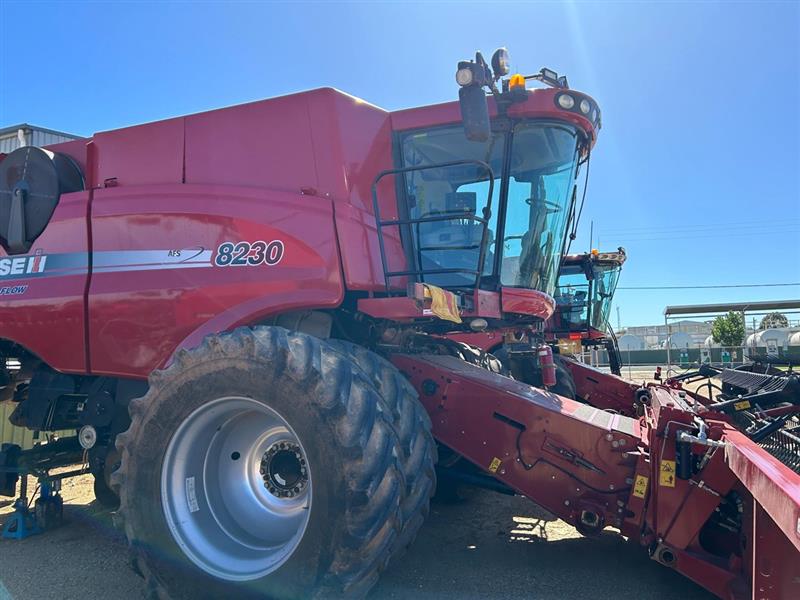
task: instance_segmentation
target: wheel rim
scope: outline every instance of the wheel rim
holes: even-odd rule
[[[279,568],[292,554],[302,539],[308,523],[312,497],[310,468],[302,444],[290,425],[277,411],[253,399],[241,397],[225,397],[205,404],[189,415],[172,437],[163,460],[161,483],[162,506],[172,536],[189,559],[203,570],[221,579],[239,581],[260,578]]]

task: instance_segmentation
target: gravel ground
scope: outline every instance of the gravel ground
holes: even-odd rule
[[[682,576],[648,559],[645,551],[609,531],[597,538],[583,538],[570,526],[556,519],[526,499],[475,490],[467,501],[456,504],[433,504],[432,511],[418,538],[399,564],[383,575],[369,600],[455,599],[553,600],[611,598],[615,600],[665,599],[708,600],[713,597]],[[67,523],[58,529],[21,541],[0,541],[0,600],[34,600],[110,597],[121,600],[142,598],[143,582],[127,567],[125,544],[111,524],[111,515],[94,502],[90,476],[64,481]],[[0,523],[12,512],[10,504],[0,499]]]

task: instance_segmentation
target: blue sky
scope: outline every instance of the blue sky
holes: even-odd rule
[[[389,109],[456,99],[455,62],[503,45],[510,49],[514,69],[528,74],[546,65],[568,75],[571,86],[594,96],[603,108],[604,126],[592,159],[587,205],[574,249],[588,249],[590,222],[602,248],[626,247],[630,256],[619,286],[692,286],[684,290],[619,290],[617,298],[623,326],[661,322],[665,304],[800,298],[800,286],[701,290],[695,286],[800,282],[800,2],[540,3],[195,3],[0,2],[0,126],[22,122],[83,134],[330,84]]]

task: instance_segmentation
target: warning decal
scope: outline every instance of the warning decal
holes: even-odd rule
[[[669,460],[661,460],[660,466],[659,485],[667,487],[675,487],[675,477],[676,465],[675,461]]]
[[[743,401],[736,402],[734,403],[734,407],[737,411],[746,410],[752,407],[748,400],[741,400]]]
[[[495,457],[496,458],[493,458],[488,468],[489,472],[496,473],[499,468],[501,464],[501,460],[499,458]]]
[[[646,475],[637,475],[634,484],[633,492],[633,496],[639,498],[643,499],[645,497],[648,485],[649,479]]]

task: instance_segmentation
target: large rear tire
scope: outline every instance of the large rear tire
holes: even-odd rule
[[[393,557],[398,558],[413,541],[429,512],[430,500],[436,488],[436,473],[437,449],[432,435],[430,418],[419,400],[416,390],[394,365],[379,355],[361,346],[342,340],[329,340],[330,345],[353,359],[360,368],[365,372],[381,395],[386,405],[386,412],[399,439],[401,452],[399,458],[405,481],[405,492],[401,511],[402,517],[401,532],[396,541]]]
[[[148,394],[131,402],[131,428],[116,438],[123,461],[113,477],[121,499],[120,513],[133,555],[134,567],[145,576],[150,596],[159,598],[254,597],[278,598],[363,597],[390,559],[400,528],[404,481],[397,459],[399,442],[374,388],[353,361],[317,338],[275,327],[260,327],[207,338],[198,349],[179,352],[171,366],[151,376]]]

